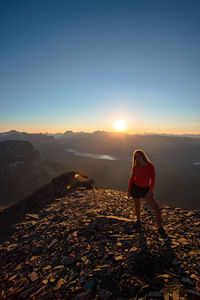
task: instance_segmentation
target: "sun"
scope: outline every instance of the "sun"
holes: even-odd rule
[[[126,122],[123,120],[117,120],[114,125],[115,129],[118,131],[124,131],[126,128]]]

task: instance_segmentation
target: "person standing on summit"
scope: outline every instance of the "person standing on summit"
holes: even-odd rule
[[[144,198],[153,211],[155,215],[158,227],[158,231],[161,235],[165,233],[164,229],[162,226],[162,222],[161,211],[160,207],[156,201],[153,194],[153,190],[155,183],[155,170],[154,166],[147,156],[143,150],[137,149],[133,154],[133,160],[131,173],[128,185],[128,198],[133,197],[135,204],[135,210],[137,218],[136,225],[140,225],[140,198]]]

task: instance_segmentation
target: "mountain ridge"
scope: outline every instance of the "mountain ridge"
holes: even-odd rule
[[[6,140],[21,140],[30,142],[40,153],[42,157],[52,160],[59,163],[65,163],[72,158],[71,154],[66,152],[64,148],[59,144],[57,142],[53,136],[49,136],[45,134],[37,133],[31,133],[21,132],[14,130],[4,133],[0,133],[0,142]]]
[[[17,298],[22,299],[73,299],[80,300],[105,299],[199,299],[200,295],[199,263],[200,247],[199,231],[200,225],[200,210],[190,211],[162,206],[164,226],[166,231],[165,238],[158,235],[154,216],[148,206],[143,202],[141,214],[142,227],[138,228],[135,224],[135,217],[133,201],[127,198],[126,193],[119,191],[100,189],[95,186],[92,180],[83,174],[78,175],[75,171],[60,176],[53,180],[46,190],[39,190],[23,201],[38,205],[37,210],[24,210],[23,217],[14,224],[8,240],[6,236],[0,245],[1,299]]]
[[[49,182],[52,178],[62,173],[68,169],[64,164],[60,164],[56,162],[52,162],[51,160],[41,157],[40,152],[34,148],[34,147],[29,141],[13,140],[5,140],[0,142],[0,206],[8,206],[26,196],[38,188]]]
[[[42,186],[35,190],[27,196],[16,202],[7,208],[0,212],[0,241],[3,240],[4,236],[8,235],[12,232],[11,227],[17,222],[21,221],[27,213],[35,213],[37,212],[57,197],[60,197],[70,192],[76,187],[81,186],[87,186],[88,188],[94,186],[93,180],[89,180],[87,176],[80,172],[71,171],[71,172],[64,173],[58,176],[53,178],[50,182]]]

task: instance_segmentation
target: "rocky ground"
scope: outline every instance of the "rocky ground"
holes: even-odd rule
[[[117,299],[200,299],[200,238],[200,211],[188,211],[177,208],[173,209],[166,206],[162,208],[164,224],[167,235],[163,238],[158,234],[154,216],[146,204],[142,204],[142,225],[139,229],[135,224],[135,218],[133,201],[127,198],[125,193],[119,191],[98,189],[85,186],[80,186],[72,189],[68,188],[68,193],[49,202],[36,213],[26,213],[23,220],[15,224],[9,239],[4,238],[0,247],[0,299],[74,299],[79,300],[100,299],[104,300]]]

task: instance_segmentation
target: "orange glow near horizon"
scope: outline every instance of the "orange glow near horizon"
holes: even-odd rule
[[[139,126],[129,126],[129,128],[128,129],[125,122],[124,126],[123,123],[119,123],[119,127],[118,128],[118,124],[116,128],[116,123],[109,128],[109,127],[106,128],[99,126],[99,128],[94,128],[96,127],[90,128],[74,128],[73,125],[70,129],[69,127],[57,128],[54,129],[45,127],[41,128],[36,128],[38,127],[32,128],[21,127],[15,126],[17,127],[1,127],[0,129],[0,133],[9,132],[7,131],[15,130],[21,132],[25,132],[31,134],[39,134],[37,133],[46,134],[54,134],[59,133],[64,134],[67,130],[75,132],[84,132],[91,133],[97,131],[103,131],[116,133],[119,132],[123,132],[124,134],[128,134],[132,135],[137,134],[172,134],[176,135],[193,134],[200,134],[200,129],[199,131],[194,129],[188,130],[173,129],[163,128],[156,129],[152,128],[144,128],[146,127],[139,128]]]

